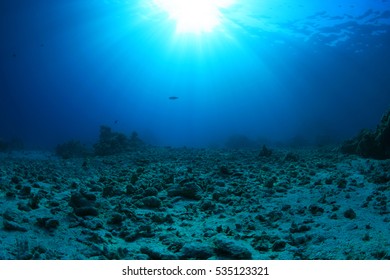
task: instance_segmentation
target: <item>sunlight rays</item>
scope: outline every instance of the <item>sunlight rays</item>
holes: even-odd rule
[[[175,21],[176,25],[176,34],[193,33],[197,34],[211,32],[222,23],[223,12],[221,11],[223,8],[227,8],[233,4],[234,0],[153,0],[156,6],[168,13],[169,18]]]

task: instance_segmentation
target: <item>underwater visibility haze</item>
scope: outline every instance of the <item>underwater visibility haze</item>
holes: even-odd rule
[[[342,1],[258,0],[160,0],[36,1],[3,1],[0,5],[0,26],[0,136],[4,139],[19,138],[28,146],[49,149],[64,141],[75,138],[89,145],[97,140],[100,124],[128,134],[136,130],[142,139],[153,145],[187,146],[202,147],[212,145],[220,146],[232,135],[244,135],[249,138],[284,142],[298,136],[310,140],[325,136],[335,142],[355,135],[361,128],[374,128],[390,105],[390,33],[390,2],[383,0]]]

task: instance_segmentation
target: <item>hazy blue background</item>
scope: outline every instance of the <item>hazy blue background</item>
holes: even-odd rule
[[[179,146],[204,146],[223,143],[231,134],[242,134],[254,139],[288,140],[298,135],[313,139],[321,134],[340,140],[352,136],[364,127],[373,128],[390,105],[390,2],[385,0],[354,1],[344,0],[331,1],[315,0],[237,0],[235,5],[223,11],[224,18],[222,24],[212,32],[199,36],[193,34],[175,35],[175,22],[169,19],[165,12],[154,7],[152,0],[117,1],[113,0],[14,0],[0,2],[0,138],[20,137],[29,147],[52,148],[57,144],[74,138],[88,144],[97,140],[100,125],[104,124],[127,134],[134,130],[138,131],[141,137],[153,144]],[[180,99],[169,100],[174,95]]]

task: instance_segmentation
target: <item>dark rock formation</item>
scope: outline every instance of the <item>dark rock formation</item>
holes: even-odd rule
[[[368,130],[366,129],[361,131],[355,138],[345,141],[341,147],[341,152],[349,154],[356,154],[360,156],[368,158],[381,159],[386,159],[390,158],[390,109],[382,118],[380,122],[375,131]]]
[[[96,155],[100,155],[100,156],[116,154],[126,151],[128,148],[128,138],[124,134],[116,132],[112,132],[111,128],[106,126],[101,126],[100,129],[100,133],[99,140],[94,146],[94,150]]]
[[[100,126],[100,134],[98,142],[94,146],[94,150],[95,154],[101,156],[112,155],[122,153],[130,150],[136,148],[138,148],[144,145],[143,141],[139,138],[137,133],[133,132],[129,139],[125,134],[117,132],[112,132],[111,128],[107,126]]]
[[[96,204],[96,197],[95,195],[91,193],[87,193],[83,191],[73,193],[72,194],[70,198],[69,205],[73,208],[75,215],[82,217],[89,216],[98,216],[98,208]]]

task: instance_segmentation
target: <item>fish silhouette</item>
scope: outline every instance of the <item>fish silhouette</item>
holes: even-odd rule
[[[170,96],[169,99],[171,100],[175,100],[179,98],[176,96]]]

